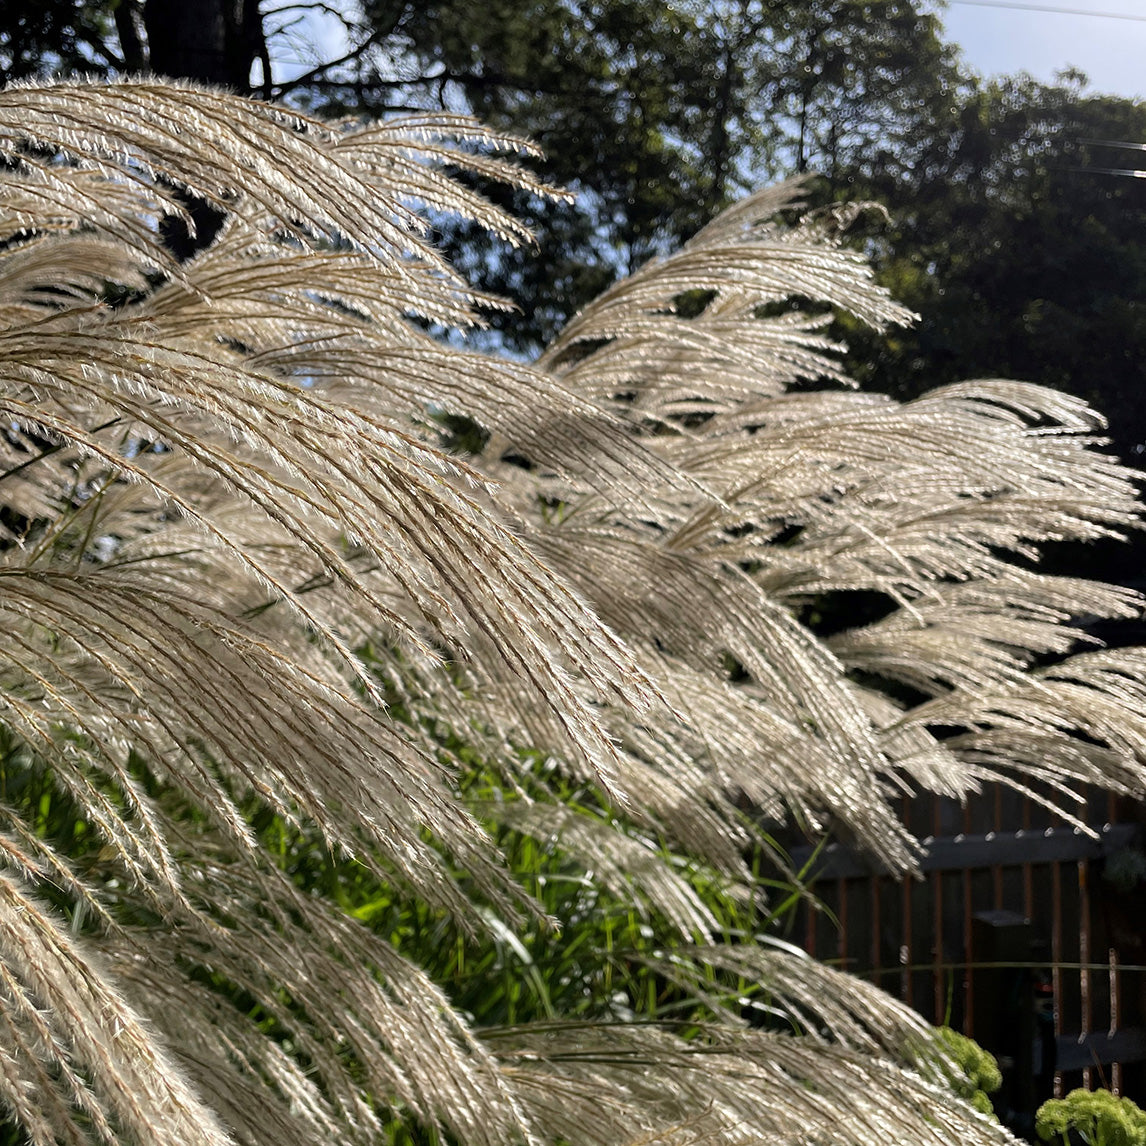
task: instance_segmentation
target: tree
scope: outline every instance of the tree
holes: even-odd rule
[[[109,68],[126,65],[125,53],[116,52],[112,46],[114,38],[113,6],[109,4],[90,4],[64,0],[58,3],[41,4],[36,0],[14,0],[0,12],[0,84],[40,75],[53,67],[66,74],[91,69],[103,75]]]
[[[881,237],[881,276],[922,319],[893,346],[863,346],[865,376],[905,397],[934,384],[996,371],[1072,391],[1115,416],[1112,429],[1118,451],[1127,459],[1139,457],[1146,419],[1138,366],[1146,347],[1146,322],[1139,301],[1146,290],[1146,257],[1141,240],[1146,226],[1146,194],[1140,180],[1112,175],[1101,169],[1133,166],[1134,152],[1093,143],[1146,140],[1146,106],[1141,102],[1084,94],[1081,77],[1048,86],[1020,77],[968,91],[955,108],[950,127],[931,140],[911,176],[891,178],[857,172],[857,180],[889,206],[892,222]]]
[[[873,989],[780,947],[736,941],[696,889],[702,877],[742,906],[760,895],[744,857],[785,810],[811,827],[830,820],[895,871],[910,869],[916,848],[883,794],[919,786],[956,794],[995,777],[1057,802],[1075,780],[1142,790],[1144,651],[1090,652],[1070,617],[1137,613],[1136,594],[1091,582],[1038,575],[1015,559],[1054,537],[1102,537],[1134,521],[1131,475],[1089,445],[1099,419],[1080,401],[1021,383],[957,384],[907,404],[807,382],[843,379],[818,316],[790,309],[791,296],[821,300],[877,327],[906,317],[835,237],[836,213],[778,225],[798,191],[786,186],[743,200],[666,261],[650,263],[581,312],[533,367],[436,342],[414,320],[467,328],[479,320],[472,292],[423,240],[419,203],[521,238],[519,224],[446,176],[461,167],[544,193],[533,177],[498,154],[515,143],[462,117],[418,115],[352,130],[195,88],[134,83],[17,88],[0,93],[4,243],[0,261],[5,526],[0,602],[9,638],[1,650],[5,818],[0,896],[0,1094],[34,1143],[401,1142],[419,1126],[463,1142],[838,1140],[1009,1142],[942,1087],[942,1045],[912,1013]],[[544,1020],[485,1029],[456,1008],[422,966],[388,905],[409,903],[436,937],[419,950],[433,964],[444,936],[491,935],[508,951],[540,950],[545,913],[505,863],[493,826],[541,841],[562,839],[552,878],[609,890],[658,924],[620,991],[566,991]],[[206,199],[227,218],[209,246],[180,263],[157,238],[156,219],[180,210],[175,187]],[[882,618],[817,636],[803,604],[861,594],[883,601]],[[376,904],[350,898],[345,867],[325,886],[295,852],[352,857]],[[441,419],[457,413],[479,426],[472,457],[441,452]],[[485,811],[462,791],[476,759],[494,798]],[[749,1025],[740,1000],[765,990],[772,1030]],[[561,799],[568,785],[593,796],[598,815],[572,818]],[[596,960],[550,935],[571,974]]]
[[[66,74],[124,74],[149,70],[157,74],[222,85],[249,94],[252,66],[259,60],[269,78],[270,64],[258,0],[15,0],[0,17],[0,83],[42,75],[51,68]]]
[[[493,292],[509,294],[525,306],[526,323],[501,324],[517,348],[535,352],[605,284],[691,236],[709,217],[754,187],[783,175],[817,169],[845,187],[861,161],[911,171],[916,145],[928,126],[941,121],[961,80],[950,48],[940,41],[938,19],[901,0],[806,0],[796,5],[768,0],[630,0],[602,5],[555,0],[482,5],[450,0],[430,4],[385,0],[364,5],[362,24],[350,29],[351,42],[367,46],[347,73],[330,72],[314,78],[317,106],[382,113],[395,105],[468,109],[490,124],[537,139],[547,153],[543,171],[555,182],[579,192],[576,206],[557,214],[517,197],[512,206],[539,233],[543,260],[488,259],[465,231],[450,237],[449,254]]]
[[[557,205],[477,178],[476,186],[534,229],[542,258],[505,251],[492,256],[480,233],[459,221],[442,221],[443,244],[452,262],[486,290],[514,298],[526,316],[490,318],[502,341],[526,355],[536,355],[574,313],[618,277],[678,245],[721,209],[757,185],[792,172],[818,168],[845,188],[861,160],[910,171],[923,124],[939,122],[961,81],[935,18],[921,13],[915,0],[805,0],[797,5],[764,0],[627,0],[598,4],[559,0],[474,4],[468,0],[374,0],[341,10],[347,50],[288,80],[272,66],[272,57],[305,11],[329,7],[307,3],[273,6],[261,22],[254,4],[220,0],[149,0],[108,6],[48,0],[53,15],[43,28],[13,9],[14,30],[0,21],[1,78],[42,73],[44,64],[114,76],[144,65],[161,74],[250,90],[253,63],[262,60],[260,94],[290,99],[327,115],[378,115],[415,110],[470,112],[498,129],[530,137],[547,152],[538,170],[577,198]]]
[[[1004,374],[1067,390],[1108,413],[1113,450],[1135,467],[1143,463],[1146,420],[1139,365],[1146,350],[1146,325],[1139,300],[1146,289],[1146,194],[1141,181],[1109,170],[1136,166],[1138,152],[1109,144],[1146,139],[1146,106],[1142,102],[1086,94],[1084,76],[1068,76],[1049,86],[1022,77],[970,88],[952,105],[950,125],[921,142],[914,171],[894,176],[871,167],[857,168],[850,188],[888,204],[890,220],[867,234],[881,281],[921,317],[919,323],[891,341],[872,340],[853,328],[846,334],[853,347],[848,363],[862,381],[904,398],[957,378]],[[1139,586],[1143,545],[1139,534],[1131,546],[1103,546],[1084,558],[1092,575]],[[1096,628],[1106,640],[1121,645],[1141,640],[1138,625],[1122,623]],[[1070,549],[1053,557],[1060,568],[1078,567],[1079,555]]]

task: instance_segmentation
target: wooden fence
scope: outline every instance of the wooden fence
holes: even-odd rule
[[[801,907],[793,936],[812,953],[875,981],[935,1022],[945,1022],[976,1039],[999,1058],[1005,1085],[995,1101],[1003,1119],[1021,1134],[1031,1131],[1034,1110],[1044,1099],[1080,1086],[1104,1086],[1140,1099],[1146,1094],[1146,872],[1138,844],[1143,808],[1099,794],[1088,797],[1084,818],[1094,836],[1066,824],[1031,800],[994,785],[964,805],[929,795],[903,801],[905,823],[927,846],[920,879],[897,881],[873,869],[870,860],[837,844],[815,854],[810,848],[795,849],[796,864],[810,864],[813,890],[822,908]]]

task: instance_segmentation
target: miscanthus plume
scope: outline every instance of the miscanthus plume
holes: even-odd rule
[[[1142,791],[1146,653],[1088,647],[1080,619],[1138,614],[1129,590],[1035,571],[1041,542],[1104,537],[1134,524],[1139,509],[1129,472],[1095,448],[1103,421],[1077,399],[1011,381],[968,381],[906,404],[848,389],[826,328],[838,311],[878,328],[909,319],[838,239],[839,214],[799,215],[797,187],[768,189],[721,215],[673,256],[647,265],[585,309],[532,365],[457,348],[489,306],[434,251],[429,220],[447,212],[477,220],[501,243],[529,239],[517,222],[474,192],[458,172],[552,196],[520,160],[529,145],[448,114],[339,125],[193,87],[126,83],[12,88],[0,93],[0,751],[0,1099],[31,1142],[187,1146],[452,1140],[461,1143],[990,1143],[1010,1140],[946,1088],[943,1048],[913,1013],[868,985],[753,935],[729,935],[702,887],[749,905],[761,895],[750,858],[786,816],[813,833],[830,829],[904,873],[919,854],[888,798],[922,789],[957,796],[997,779],[1065,809],[1078,782]],[[427,969],[432,951],[297,879],[274,844],[289,833],[448,926],[462,948],[531,931],[562,941],[505,852],[506,833],[558,849],[588,895],[607,889],[655,929],[646,969],[692,1001],[687,1023],[640,1018],[624,998],[490,1030],[459,1007]],[[179,262],[164,237],[199,203],[223,221],[209,243]],[[878,620],[849,625],[846,604],[858,590],[884,601]],[[827,600],[844,619],[827,637],[805,621]],[[747,1023],[738,995],[763,991],[768,1023]],[[569,786],[595,794],[595,816],[567,807]],[[479,792],[464,783],[476,759],[486,779]],[[470,426],[465,453],[443,428]]]

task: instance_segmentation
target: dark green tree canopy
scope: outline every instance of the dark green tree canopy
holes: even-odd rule
[[[1019,377],[1074,392],[1107,414],[1118,451],[1129,459],[1140,458],[1146,435],[1146,399],[1142,370],[1146,339],[1146,184],[1110,170],[1133,168],[1139,152],[1107,144],[1146,140],[1146,104],[1084,93],[1076,76],[1046,86],[1022,76],[968,91],[946,131],[920,143],[921,162],[909,177],[893,179],[874,169],[864,190],[888,204],[892,221],[878,239],[883,280],[922,317],[915,326],[887,344],[855,343],[856,359],[865,354],[864,381],[909,397],[932,385],[987,374]]]
[[[987,372],[1070,389],[1111,413],[1115,444],[1131,460],[1146,440],[1146,408],[1138,365],[1146,356],[1144,211],[1146,185],[1093,169],[1133,168],[1140,154],[1086,141],[1146,142],[1146,108],[1133,101],[1088,95],[1078,75],[1049,86],[1021,77],[987,84],[963,73],[938,21],[915,0],[609,0],[488,0],[376,0],[341,9],[346,51],[296,77],[277,73],[276,53],[318,3],[256,5],[252,0],[11,0],[0,15],[0,78],[16,79],[51,70],[113,75],[143,67],[229,86],[295,100],[323,113],[360,116],[415,109],[463,111],[539,142],[546,152],[543,176],[575,193],[574,201],[556,204],[470,176],[470,184],[525,220],[538,245],[494,253],[467,224],[443,217],[439,237],[455,264],[483,289],[515,299],[525,316],[492,316],[500,341],[531,355],[611,280],[676,247],[719,209],[760,183],[800,170],[818,172],[817,200],[872,198],[890,211],[855,233],[876,257],[882,279],[922,317],[916,328],[878,346],[863,331],[842,331],[856,343],[852,366],[867,385],[911,397],[932,384]]]
[[[851,233],[875,257],[882,280],[921,317],[916,326],[889,338],[843,322],[838,331],[852,346],[850,369],[866,386],[911,399],[932,385],[980,375],[1004,375],[1069,389],[1108,413],[1118,453],[1139,462],[1146,432],[1140,362],[1146,357],[1144,183],[1092,170],[1133,166],[1138,155],[1085,141],[1146,141],[1146,110],[1136,102],[1087,95],[1079,76],[1048,86],[1021,77],[987,85],[963,73],[938,21],[915,0],[524,0],[369,0],[359,7],[340,6],[346,51],[293,78],[276,71],[275,46],[299,31],[299,19],[322,4],[225,0],[12,1],[0,15],[0,74],[14,79],[49,70],[113,74],[144,67],[220,83],[286,97],[326,114],[356,116],[423,109],[467,111],[500,128],[536,139],[547,151],[543,174],[576,194],[573,202],[555,203],[469,175],[461,176],[533,229],[538,246],[495,250],[465,221],[438,218],[439,240],[468,280],[515,301],[526,314],[492,314],[499,342],[530,356],[612,280],[679,245],[719,208],[770,177],[807,169],[823,176],[809,187],[814,201],[871,199],[888,207],[886,219],[870,213]]]
[[[545,176],[577,193],[576,203],[562,208],[485,186],[535,229],[541,250],[490,257],[465,228],[444,225],[446,246],[454,260],[486,288],[518,299],[529,320],[512,324],[518,349],[535,349],[613,278],[678,245],[717,211],[755,186],[791,171],[817,169],[845,187],[856,164],[878,156],[885,167],[913,165],[905,149],[947,104],[959,81],[935,17],[922,14],[916,0],[806,0],[801,5],[764,0],[574,2],[570,0],[495,0],[477,5],[470,0],[368,0],[357,15],[343,17],[347,52],[289,81],[275,74],[274,51],[309,4],[268,6],[264,15],[248,0],[127,0],[79,5],[49,0],[50,19],[41,26],[15,6],[0,20],[0,78],[18,78],[48,69],[114,74],[138,68],[250,90],[254,63],[262,60],[260,93],[298,99],[324,113],[359,115],[414,109],[468,111],[496,127],[529,136],[546,149]]]

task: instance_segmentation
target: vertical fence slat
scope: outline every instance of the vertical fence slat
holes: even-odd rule
[[[1091,941],[1090,915],[1088,890],[1089,860],[1083,859],[1077,862],[1080,923],[1079,934],[1080,951],[1079,956],[1079,975],[1081,1023],[1081,1036],[1084,1037],[1092,1031],[1092,1008],[1090,973]],[[1088,1066],[1082,1072],[1084,1089],[1091,1090],[1093,1085],[1093,1075],[1092,1068]]]
[[[933,909],[933,981],[934,1003],[933,1021],[938,1024],[944,1021],[946,1006],[946,976],[944,970],[943,886],[942,873],[937,872],[932,874],[930,882],[934,890],[932,895]]]
[[[841,967],[846,970],[849,964],[848,947],[848,881],[842,878],[837,880],[837,892],[838,908],[837,917],[839,922],[838,943],[838,950]]]
[[[876,875],[871,878],[870,885],[871,917],[871,960],[873,971],[873,980],[877,986],[882,987],[881,913],[881,878]]]
[[[993,884],[993,906],[995,910],[1001,910],[1004,906],[1003,870],[1001,866],[996,865],[992,868]],[[993,833],[998,834],[1003,828],[1003,784],[994,784]]]
[[[1054,1031],[1056,1039],[1063,1033],[1062,1022],[1062,931],[1063,927],[1062,910],[1062,884],[1061,865],[1053,862],[1052,866],[1052,984]],[[1053,1080],[1054,1096],[1062,1099],[1064,1092],[1062,1072],[1056,1069]]]
[[[1034,915],[1033,865],[1026,863],[1022,865],[1023,881],[1024,915],[1027,919],[1032,919]],[[1023,796],[1022,828],[1024,832],[1029,832],[1031,828],[1031,800],[1029,796]]]
[[[900,997],[910,1006],[914,1005],[911,967],[913,963],[912,926],[912,881],[909,876],[902,880],[902,908],[903,916],[902,935],[903,941],[900,947],[900,962],[901,966],[900,985]]]
[[[1072,1086],[1109,1086],[1116,1094],[1135,1089],[1146,1068],[1135,1049],[1126,1063],[1111,1061],[1121,1046],[1136,1047],[1146,990],[1137,990],[1140,959],[1129,954],[1119,931],[1100,910],[1102,889],[1089,887],[1097,871],[1085,848],[1046,848],[1038,836],[1070,833],[1047,825],[1036,803],[1028,797],[1003,798],[989,790],[961,807],[955,801],[920,797],[903,804],[903,819],[928,846],[938,838],[943,859],[919,879],[895,885],[889,877],[855,872],[833,878],[825,892],[826,915],[801,924],[809,951],[828,958],[836,950],[840,964],[893,992],[937,1023],[948,1021],[972,1037],[1006,1039],[1014,1028],[992,1034],[995,1009],[987,1001],[1002,967],[1029,966],[1025,983],[1036,1011],[1032,1036],[1048,1057],[1034,1053],[1035,1089],[1050,1097],[1051,1041],[1080,1038],[1081,1048],[1071,1048],[1068,1069],[1053,1071],[1053,1093],[1060,1098]],[[1043,858],[1023,861],[1024,851],[990,845],[993,834],[1017,831],[1019,820]],[[1093,789],[1087,808],[1094,826],[1105,812],[1108,824],[1121,824],[1115,813],[1126,811]],[[1018,926],[1026,930],[1010,932],[1015,954],[994,954],[981,940]],[[821,927],[833,911],[838,925],[835,941]],[[976,967],[977,960],[1009,959],[991,971]],[[968,867],[948,850],[965,842]],[[1095,1051],[1088,1066],[1078,1050],[1092,1043]],[[1119,839],[1131,821],[1119,827]]]
[[[970,1037],[974,1038],[974,1028],[973,1013],[974,1008],[973,943],[972,935],[973,905],[972,870],[966,867],[962,872],[963,914],[963,956],[964,966],[963,977],[964,1011],[963,1033]],[[964,807],[963,828],[964,833],[969,833],[971,829],[971,802],[969,799]]]
[[[970,869],[964,869],[962,876],[963,912],[963,953],[964,1033],[969,1037],[974,1037],[973,1009],[974,1005],[974,987],[973,964],[974,958],[972,933],[973,915],[973,899],[972,874]]]
[[[1108,950],[1109,986],[1109,1004],[1110,1022],[1108,1037],[1113,1039],[1120,1027],[1120,983],[1117,950],[1111,946]],[[1111,1071],[1111,1089],[1114,1095],[1121,1095],[1123,1083],[1121,1062],[1114,1062]]]

